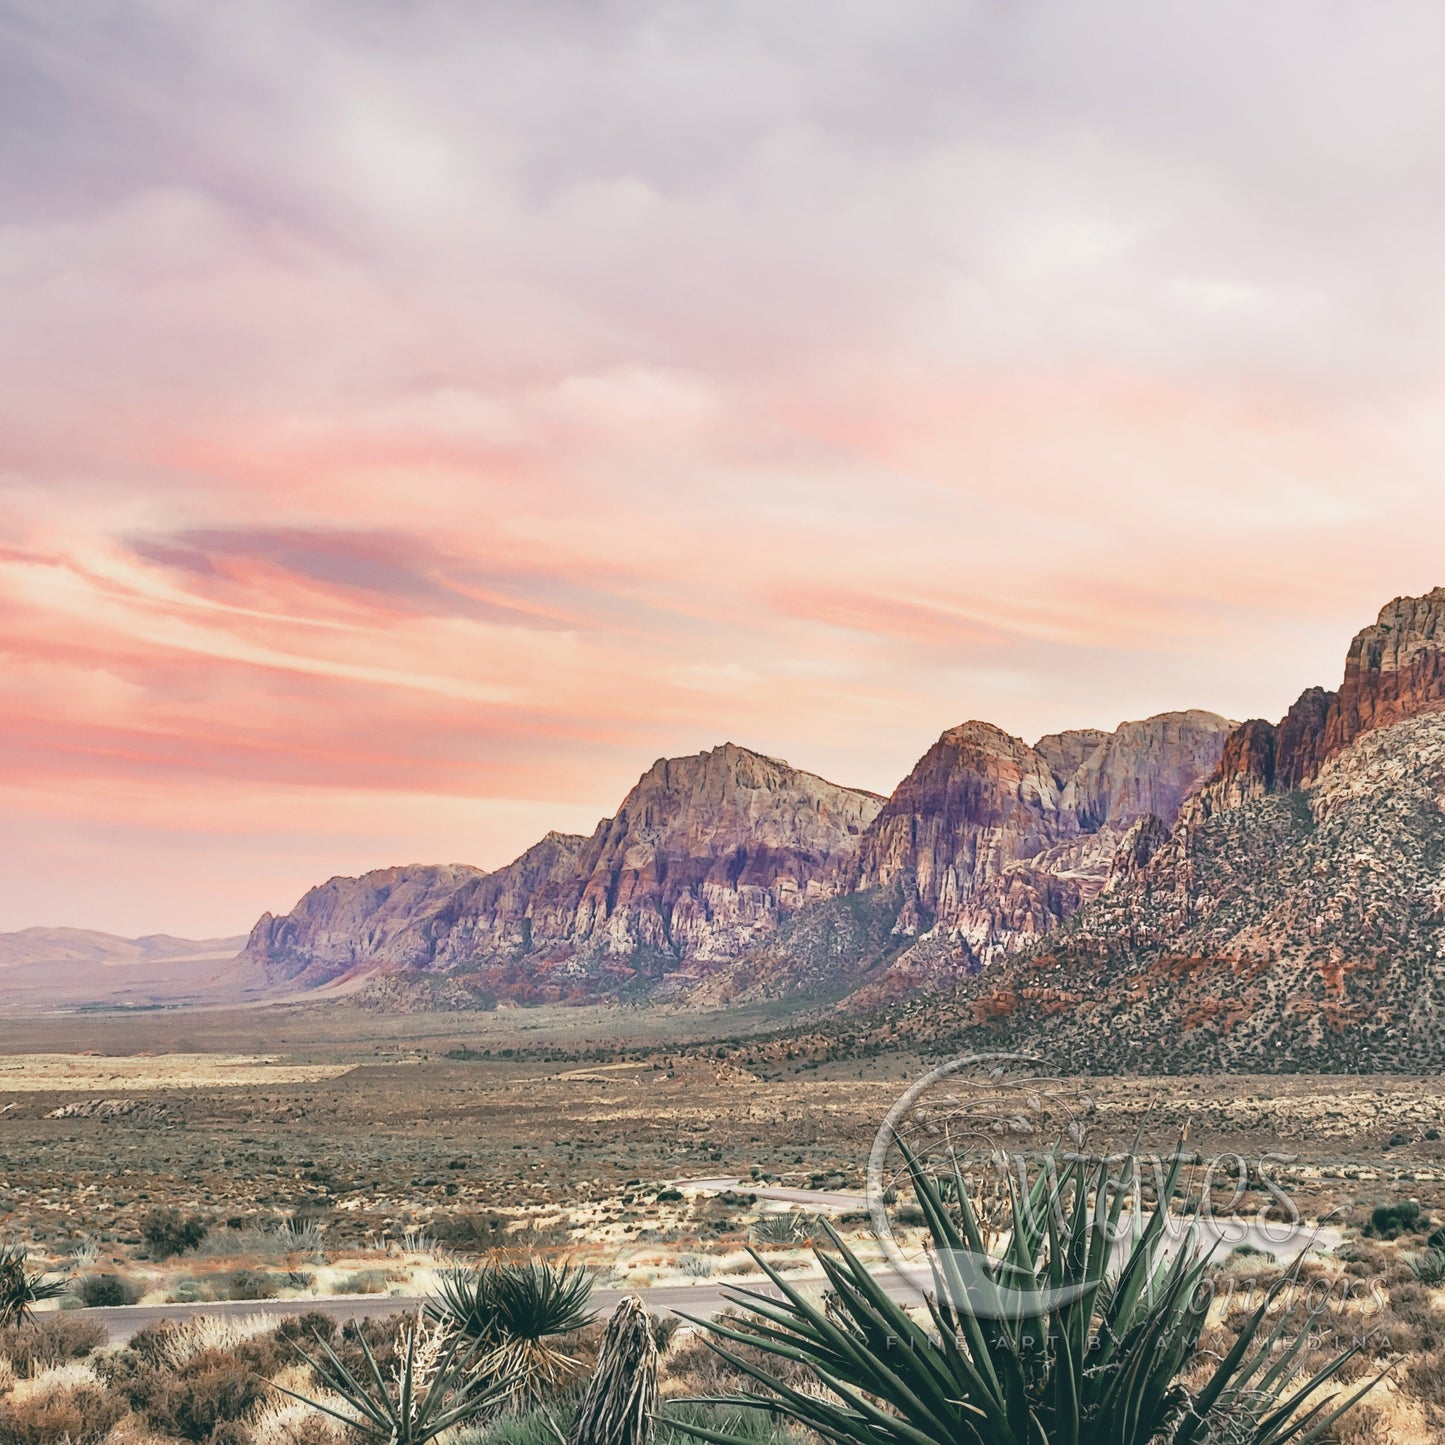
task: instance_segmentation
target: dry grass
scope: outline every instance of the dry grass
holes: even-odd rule
[[[20,1054],[0,1058],[0,1095],[60,1091],[89,1094],[199,1088],[240,1087],[303,1083],[335,1077],[349,1068],[345,1063],[284,1063],[266,1056],[186,1053],[123,1057],[88,1057],[80,1054]]]

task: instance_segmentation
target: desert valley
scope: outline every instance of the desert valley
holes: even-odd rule
[[[219,1309],[232,1331],[204,1347],[237,1358],[307,1311],[349,1328],[395,1315],[479,1260],[530,1260],[587,1271],[600,1304],[633,1292],[659,1317],[725,1308],[729,1286],[748,1288],[760,1265],[818,1288],[812,1250],[830,1229],[872,1268],[883,1267],[867,1189],[869,1146],[890,1103],[939,1061],[980,1050],[1033,1054],[1040,1077],[1094,1077],[1098,1116],[1112,1139],[1143,1133],[1158,1144],[1186,1125],[1201,1157],[1239,1159],[1246,1217],[1271,1204],[1249,1171],[1272,1159],[1273,1179],[1318,1241],[1308,1253],[1310,1276],[1345,1290],[1345,1322],[1364,1342],[1355,1374],[1384,1365],[1391,1383],[1366,1409],[1369,1430],[1445,1428],[1445,1314],[1425,1262],[1445,1257],[1445,1093],[1432,1062],[1439,1056],[1441,865],[1445,865],[1445,589],[1389,604],[1348,648],[1344,677],[1335,691],[1310,688],[1279,724],[1193,710],[1027,744],[983,722],[950,727],[888,799],[833,784],[731,743],[695,757],[659,761],[589,838],[551,834],[505,869],[411,864],[322,884],[241,941],[114,940],[59,930],[9,936],[0,1077],[6,1227],[65,1282],[61,1313],[36,1317],[78,1322],[28,1370],[37,1382],[59,1380],[74,1406],[55,1417],[108,1420],[105,1384],[134,1350],[130,1335],[189,1359],[167,1332]],[[1237,1240],[1226,1271],[1233,1287],[1266,1289],[1289,1266]],[[248,1394],[233,1427],[209,1415],[205,1438],[267,1441],[272,1417]],[[142,1389],[119,1416],[169,1440],[162,1410]],[[25,1401],[61,1388],[22,1380],[0,1403],[0,1421],[25,1419]],[[681,1349],[668,1390],[693,1388],[699,1344]],[[196,1238],[158,1246],[156,1221],[190,1222]]]
[[[884,3],[454,0],[0,0],[0,1303],[1,1445],[1445,1445],[1445,289],[1443,7],[1410,4]]]

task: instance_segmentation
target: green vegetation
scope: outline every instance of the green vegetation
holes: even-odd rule
[[[1368,1237],[1392,1240],[1405,1233],[1423,1232],[1431,1227],[1431,1221],[1425,1216],[1420,1201],[1411,1199],[1375,1207],[1363,1232]]]
[[[432,1318],[456,1330],[479,1348],[488,1371],[511,1380],[510,1389],[518,1401],[535,1401],[545,1391],[553,1390],[576,1370],[576,1361],[556,1346],[556,1338],[584,1328],[593,1318],[588,1306],[593,1278],[583,1270],[532,1261],[521,1264],[490,1263],[474,1270],[452,1270],[442,1276],[437,1294],[425,1307]]]
[[[421,1445],[500,1406],[512,1391],[513,1378],[476,1369],[479,1343],[443,1326],[426,1327],[420,1316],[403,1326],[403,1343],[396,1366],[384,1374],[362,1332],[358,1334],[366,1368],[354,1370],[325,1339],[318,1339],[319,1356],[297,1348],[322,1386],[345,1403],[341,1409],[274,1384],[273,1388],[341,1421],[366,1439],[381,1441],[388,1445]]]
[[[86,1308],[107,1308],[135,1304],[141,1297],[140,1289],[123,1276],[107,1273],[85,1275],[76,1286],[76,1294]]]
[[[1180,1150],[1148,1219],[1123,1217],[1142,1175],[1136,1159],[1093,1165],[1055,1151],[1027,1193],[1011,1185],[1004,1252],[992,1256],[963,1176],[954,1164],[954,1207],[945,1202],[937,1180],[904,1151],[932,1242],[933,1291],[925,1325],[894,1301],[830,1228],[831,1249],[818,1254],[831,1289],[826,1305],[816,1305],[755,1255],[782,1299],[749,1289],[736,1292],[750,1313],[736,1324],[698,1321],[726,1344],[713,1344],[723,1358],[767,1392],[712,1398],[707,1403],[774,1412],[841,1445],[1152,1445],[1199,1445],[1222,1438],[1254,1445],[1301,1445],[1321,1437],[1375,1382],[1342,1397],[1324,1392],[1360,1346],[1332,1357],[1301,1382],[1294,1377],[1309,1340],[1308,1327],[1289,1335],[1290,1312],[1278,1308],[1290,1275],[1276,1285],[1194,1389],[1186,1388],[1185,1373],[1202,1365],[1197,1349],[1213,1297],[1209,1260],[1191,1249],[1167,1249],[1168,1202],[1177,1190],[1186,1155]],[[741,1445],[742,1435],[677,1420],[679,1430],[715,1445]],[[1133,1238],[1120,1262],[1114,1242]],[[800,1365],[812,1380],[795,1381]]]
[[[175,1209],[158,1209],[149,1212],[140,1222],[141,1234],[153,1260],[164,1260],[197,1249],[206,1237],[207,1227],[204,1221],[196,1216],[184,1217]]]
[[[36,1303],[58,1297],[65,1290],[65,1278],[47,1276],[44,1272],[33,1273],[27,1268],[28,1252],[24,1245],[12,1244],[0,1246],[0,1327],[22,1324],[29,1319]]]

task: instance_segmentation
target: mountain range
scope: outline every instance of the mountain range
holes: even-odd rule
[[[1216,770],[1233,724],[1213,713],[1169,713],[1117,728],[1050,735],[1031,746],[987,723],[971,722],[946,731],[889,799],[833,783],[731,743],[698,755],[657,761],[590,837],[552,833],[495,873],[457,865],[414,865],[332,880],[310,891],[287,916],[260,918],[241,957],[275,986],[315,985],[366,969],[444,975],[486,996],[524,1002],[666,997],[714,1004],[756,997],[827,998],[859,987],[898,988],[924,961],[942,957],[952,972],[968,972],[1045,935],[1100,892],[1121,839],[1143,817],[1174,820],[1186,798]]]
[[[698,1008],[769,1000],[800,1010],[839,1047],[903,1040],[924,1049],[1037,1046],[1075,1068],[1362,1068],[1435,1066],[1445,1032],[1445,589],[1391,601],[1349,647],[1339,688],[1308,687],[1278,723],[1192,710],[1024,741],[983,720],[947,728],[888,798],[831,782],[735,744],[654,763],[590,836],[550,833],[504,868],[417,864],[328,880],[282,916],[262,915],[234,962],[214,975],[237,998],[343,985],[374,1007],[479,1007],[506,1002],[662,1001]],[[223,956],[228,941],[112,940],[62,929],[0,937],[0,984],[39,990],[48,969],[76,996],[123,960],[167,969]]]

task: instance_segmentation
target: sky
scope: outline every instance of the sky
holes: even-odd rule
[[[6,839],[0,929],[69,925],[126,933],[234,934],[329,876],[414,860],[500,866],[550,828],[588,832],[654,759],[736,741],[844,783],[888,792],[945,727],[983,717],[1024,738],[1187,707],[1277,718],[1303,686],[1337,682],[1347,641],[1389,598],[1445,583],[1445,89],[1438,80],[1445,10],[1430,3],[948,3],[268,0],[0,0],[0,822]]]

